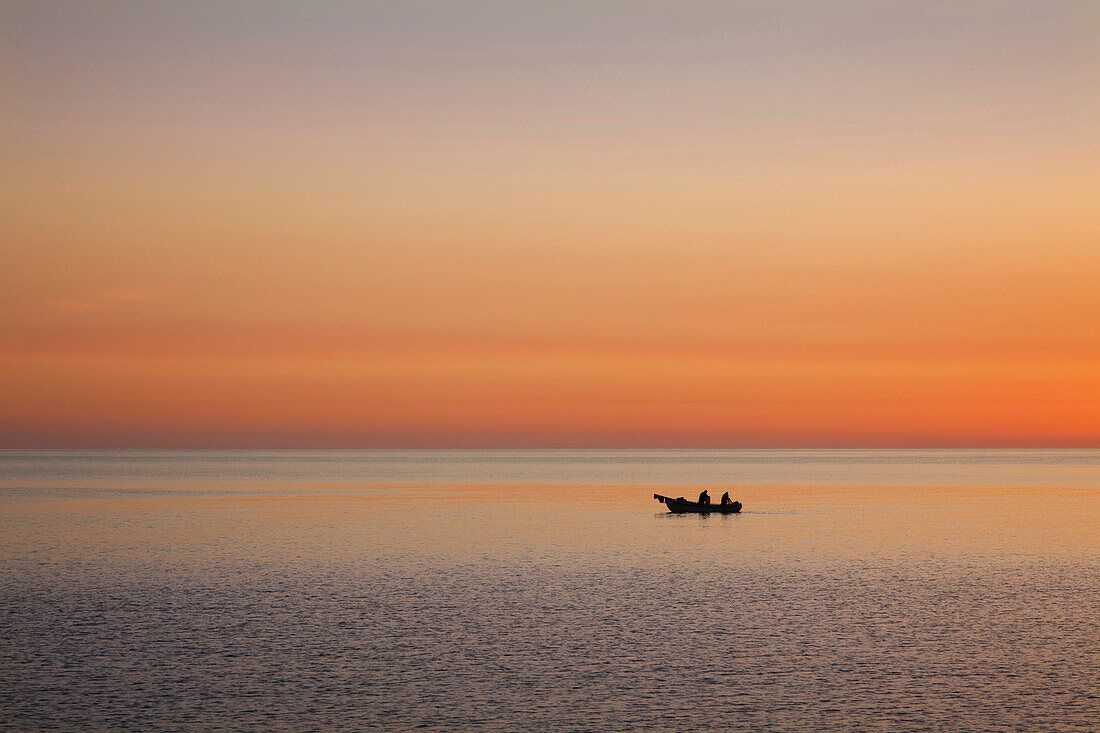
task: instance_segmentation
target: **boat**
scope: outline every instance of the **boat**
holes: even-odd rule
[[[741,502],[735,501],[728,505],[716,504],[703,504],[687,500],[683,497],[673,498],[655,494],[653,498],[666,506],[671,513],[699,513],[703,514],[712,513],[729,514],[740,513],[742,506]]]

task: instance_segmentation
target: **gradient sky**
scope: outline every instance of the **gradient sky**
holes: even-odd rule
[[[0,2],[0,447],[776,446],[1100,446],[1100,6],[1093,2],[308,2]]]

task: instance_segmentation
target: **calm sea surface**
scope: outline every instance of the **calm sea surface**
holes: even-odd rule
[[[1100,730],[1100,451],[0,451],[0,728],[14,730],[463,730]],[[703,486],[744,502],[741,516],[669,515],[651,494],[695,497]]]

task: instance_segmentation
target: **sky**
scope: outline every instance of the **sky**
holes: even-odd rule
[[[1097,447],[1100,437],[1100,8],[1095,2],[414,2],[0,2],[0,447]]]

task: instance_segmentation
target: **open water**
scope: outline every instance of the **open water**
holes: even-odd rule
[[[0,451],[0,728],[11,730],[795,730],[1094,731],[1100,729],[1100,451]],[[669,515],[651,494],[695,497],[703,486],[716,498],[726,489],[745,506],[741,516]]]

